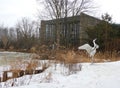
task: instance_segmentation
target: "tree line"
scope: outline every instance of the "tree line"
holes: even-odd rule
[[[26,18],[22,18],[21,20],[16,23],[15,27],[11,27],[11,28],[6,27],[3,25],[0,26],[0,48],[3,49],[7,50],[8,49],[27,49],[27,50],[31,48],[31,47],[36,45],[39,44],[39,31],[40,25],[36,24],[38,23],[34,21],[29,20],[31,19]]]

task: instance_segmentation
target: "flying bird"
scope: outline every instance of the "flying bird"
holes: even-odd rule
[[[93,65],[94,60],[94,56],[96,52],[96,49],[100,48],[98,47],[100,46],[95,43],[96,39],[94,39],[93,42],[94,46],[93,47],[88,44],[84,44],[84,45],[78,47],[79,50],[86,50],[89,55],[91,58],[91,62]]]

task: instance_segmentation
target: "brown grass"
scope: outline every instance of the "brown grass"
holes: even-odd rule
[[[85,62],[89,62],[91,61],[89,56],[86,51],[82,51],[78,50],[80,51],[68,50],[64,49],[60,50],[51,50],[47,49],[47,48],[46,46],[42,46],[38,52],[36,53],[38,54],[40,58],[38,59],[45,59],[52,60],[50,59],[55,60],[67,63],[78,63]],[[115,61],[120,60],[120,53],[116,52],[117,51],[110,52],[106,52],[102,53],[104,52],[98,52],[98,50],[94,57],[95,61],[96,62],[100,62],[111,61]]]
[[[120,60],[120,54],[117,52],[116,51],[110,52],[106,51],[108,52],[103,52],[105,53],[101,52],[96,53],[96,55],[95,56],[98,61],[96,62],[100,62],[111,61],[116,61]]]

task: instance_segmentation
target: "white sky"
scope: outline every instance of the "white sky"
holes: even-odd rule
[[[35,18],[35,14],[36,16],[38,6],[36,5],[38,5],[36,1],[37,0],[0,0],[0,24],[4,24],[6,26],[14,26],[17,21],[18,20],[19,20],[23,17]],[[101,14],[106,13],[106,12],[112,16],[113,20],[113,22],[115,22],[120,23],[120,1],[118,0],[94,0],[96,4],[95,6],[99,7],[98,8],[97,12],[94,14],[96,17],[100,17]]]
[[[0,0],[0,24],[4,24],[5,26],[9,25],[7,26],[14,26],[16,22],[22,18],[23,17],[34,18],[37,11],[37,5],[36,0]]]
[[[120,0],[94,0],[97,4],[99,8],[97,12],[97,14],[101,14],[99,15],[106,13],[107,11],[108,14],[112,16],[113,23],[114,22],[115,22],[120,24]]]

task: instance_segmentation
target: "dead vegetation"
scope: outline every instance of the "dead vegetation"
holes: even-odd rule
[[[27,75],[31,75],[41,73],[46,70],[49,66],[50,63],[48,63],[44,62],[44,63],[37,60],[28,60],[20,59],[21,58],[15,60],[10,62],[9,65],[9,70],[8,68],[5,72],[4,70],[3,73],[1,77],[0,78],[0,82],[4,82],[10,79],[14,79],[17,78]]]
[[[120,52],[114,51],[111,52],[107,51],[105,52],[98,52],[95,57],[96,57],[96,62],[101,62],[112,61],[116,61],[120,60]]]
[[[46,46],[44,45],[40,47],[38,51],[37,49],[36,55],[37,53],[37,59],[42,60],[54,60],[66,63],[77,63],[86,62],[90,62],[90,58],[87,53],[86,51],[74,50],[67,49],[63,49],[57,50],[50,49]],[[95,62],[100,62],[111,61],[115,61],[120,60],[120,52],[116,51],[108,52],[110,51],[102,52],[97,51],[96,55],[95,56]]]

